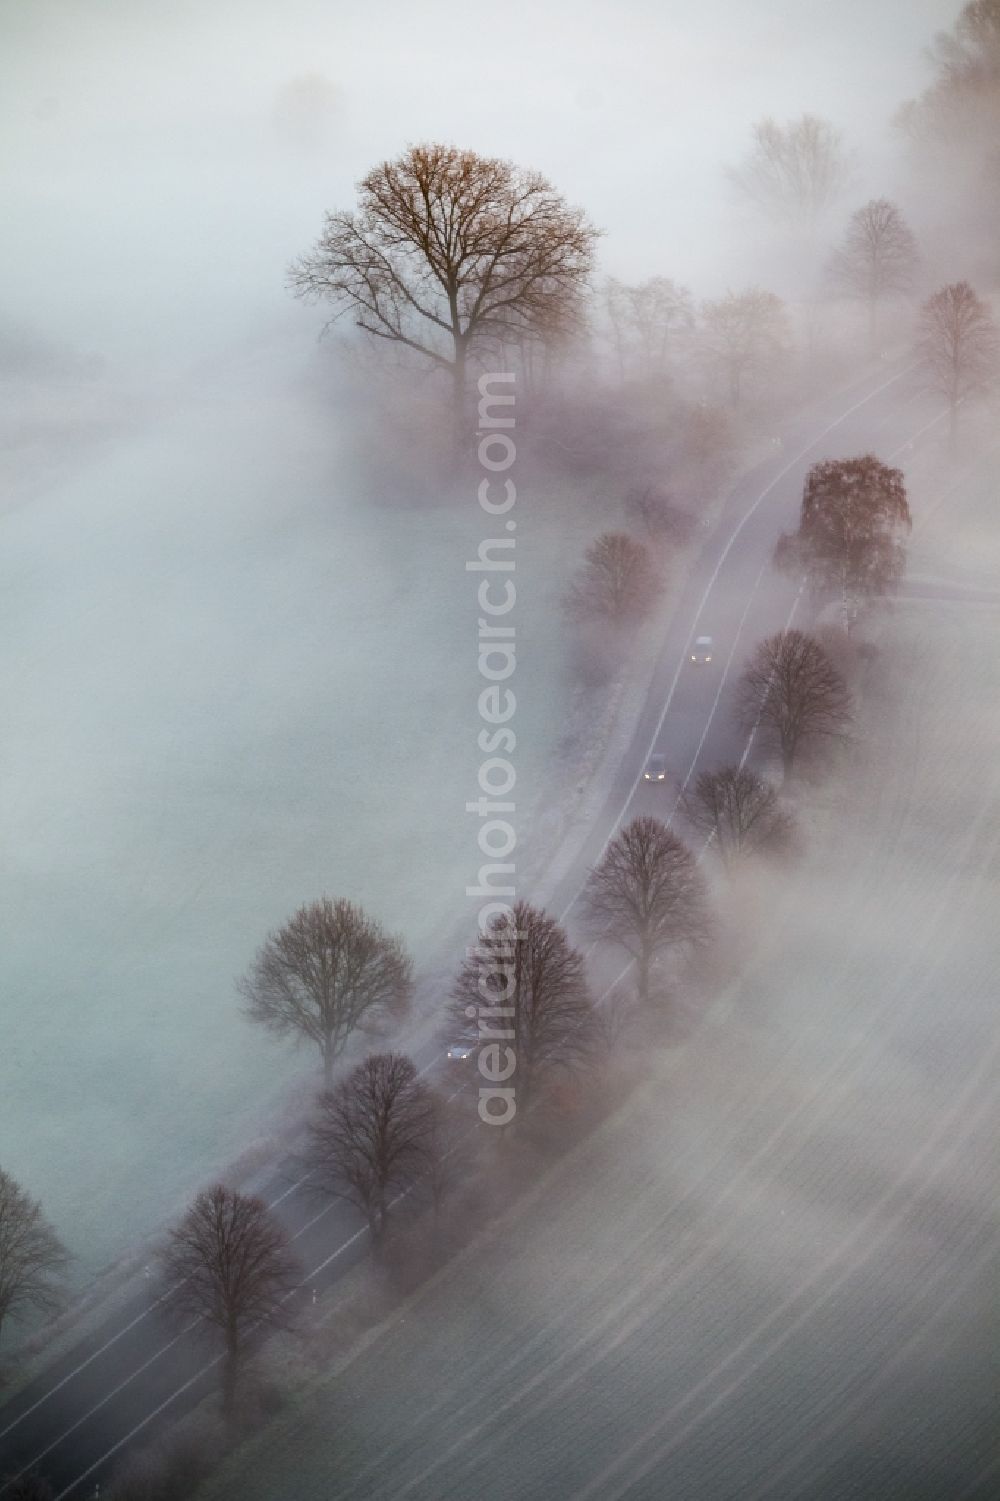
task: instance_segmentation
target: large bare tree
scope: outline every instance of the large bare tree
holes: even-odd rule
[[[761,640],[743,673],[738,692],[738,715],[745,728],[758,730],[762,737],[775,743],[780,750],[785,777],[790,776],[798,754],[805,746],[845,737],[851,719],[851,700],[848,688],[818,641],[809,634],[793,629]]]
[[[781,536],[775,552],[775,563],[785,571],[804,573],[816,598],[838,598],[844,630],[848,635],[864,602],[892,591],[905,569],[905,537],[912,525],[902,471],[884,464],[871,454],[852,459],[823,461],[811,467],[806,478],[798,532]]]
[[[704,881],[690,849],[659,820],[645,815],[628,823],[610,843],[598,865],[591,871],[583,897],[587,924],[595,936],[623,947],[636,962],[638,998],[644,1004],[649,1000],[653,967],[669,952],[685,951],[704,942],[708,932],[708,908]]]
[[[570,944],[562,927],[543,910],[518,900],[507,914],[498,914],[477,937],[477,943],[460,968],[452,989],[452,1010],[460,1028],[482,1048],[497,1049],[491,1060],[491,1075],[514,1093],[517,1114],[527,1111],[550,1082],[584,1067],[592,1057],[596,1033],[593,1007],[588,990],[582,956]]]
[[[877,347],[879,309],[884,300],[894,294],[903,293],[912,288],[919,260],[917,240],[895,204],[884,198],[870,200],[851,215],[843,241],[832,257],[829,268],[830,281],[840,290],[864,303],[868,314],[869,341],[873,349]]]
[[[327,1085],[331,1079],[333,1065],[355,1028],[375,1034],[405,1013],[412,991],[412,964],[399,937],[388,935],[381,924],[349,900],[324,897],[301,907],[281,928],[268,936],[247,974],[238,983],[247,1015],[273,1032],[312,1040],[320,1049]]]
[[[842,133],[829,122],[808,113],[782,124],[767,116],[752,126],[752,146],[741,164],[726,171],[733,188],[744,198],[773,220],[812,231],[821,217],[848,185],[852,171],[851,159],[844,146]]]
[[[218,1332],[224,1340],[223,1391],[225,1413],[230,1419],[234,1413],[237,1384],[248,1335],[260,1325],[282,1324],[289,1294],[294,1289],[297,1267],[287,1234],[262,1200],[218,1184],[200,1194],[179,1224],[171,1231],[160,1260],[164,1276],[175,1286],[170,1306],[184,1316],[196,1318]]]
[[[449,145],[430,143],[412,146],[394,160],[380,162],[358,185],[358,210],[327,213],[324,229],[314,249],[294,263],[289,275],[293,293],[308,300],[330,302],[335,318],[346,313],[373,339],[407,349],[451,376],[460,409],[469,361],[492,346],[561,336],[580,321],[582,299],[591,270],[597,233],[581,209],[571,207],[541,174]]]
[[[1000,377],[1000,336],[989,306],[965,281],[941,287],[924,305],[921,311],[917,352],[929,388],[947,400],[949,409],[949,432],[952,448],[957,444],[959,408],[967,400],[995,388]]]
[[[436,1137],[435,1098],[430,1088],[419,1079],[413,1062],[402,1054],[390,1052],[371,1055],[320,1097],[309,1128],[305,1159],[318,1190],[346,1199],[364,1213],[375,1248],[383,1241],[392,1201],[431,1173]]]
[[[731,292],[722,298],[702,304],[699,338],[702,360],[725,382],[731,405],[737,408],[741,405],[748,381],[759,381],[772,373],[789,347],[790,331],[783,303],[776,294],[757,288],[750,288],[740,292]]]
[[[583,563],[572,581],[565,600],[566,610],[576,618],[585,621],[603,620],[615,626],[631,625],[649,612],[660,589],[660,584],[647,547],[627,533],[608,533],[601,534],[588,548]]]
[[[714,772],[701,772],[684,799],[684,814],[693,826],[708,835],[725,864],[731,866],[742,857],[758,854],[780,856],[790,851],[794,837],[794,819],[781,805],[777,791],[771,783],[749,768],[729,766]]]
[[[0,1333],[7,1318],[28,1309],[43,1312],[54,1312],[61,1304],[61,1291],[58,1280],[67,1262],[67,1255],[56,1233],[44,1217],[41,1206],[7,1173],[0,1168]]]

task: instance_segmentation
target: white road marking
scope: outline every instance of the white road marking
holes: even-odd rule
[[[697,746],[667,822],[668,826],[672,823],[697,764],[715,717],[724,688],[728,679],[730,670],[741,640],[744,626],[757,594],[761,582],[770,563],[766,559],[761,567],[741,616],[733,643],[724,666],[713,703]]]

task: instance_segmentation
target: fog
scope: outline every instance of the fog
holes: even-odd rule
[[[942,226],[935,179],[892,120],[931,80],[927,45],[956,19],[956,0],[629,0],[623,5],[519,0],[482,13],[460,4],[87,0],[0,0],[0,484],[0,829],[0,1165],[37,1195],[71,1255],[68,1284],[108,1347],[123,1336],[93,1286],[142,1322],[159,1238],[204,1184],[222,1175],[284,1205],[316,1300],[332,1292],[361,1395],[335,1475],[321,1438],[340,1397],[321,1387],[307,1436],[283,1430],[279,1456],[309,1448],[302,1496],[364,1485],[380,1464],[388,1376],[413,1369],[435,1398],[433,1424],[411,1402],[369,1494],[485,1496],[625,1495],[631,1470],[599,1446],[635,1421],[639,1445],[661,1442],[656,1411],[712,1385],[755,1321],[872,1217],[893,1255],[843,1294],[843,1326],[812,1326],[790,1366],[768,1366],[768,1438],[752,1462],[761,1497],[772,1463],[801,1479],[823,1401],[779,1419],[787,1382],[818,1390],[828,1338],[852,1402],[914,1341],[913,1408],[892,1408],[901,1432],[934,1405],[924,1327],[914,1316],[926,1244],[937,1283],[953,1269],[939,1227],[956,1223],[955,1282],[979,1298],[986,1206],[988,998],[996,876],[992,805],[997,727],[992,649],[1000,576],[995,522],[996,416],[978,389],[949,413],[912,361],[915,308],[935,286],[968,276],[996,304],[995,204],[980,204],[975,235]],[[319,1079],[316,1055],[247,1022],[233,987],[268,932],[321,892],[355,899],[403,938],[417,964],[416,1018],[402,1040],[425,1072],[441,1068],[443,1000],[475,911],[466,891],[483,858],[465,804],[477,785],[477,600],[465,567],[485,534],[462,457],[453,461],[446,380],[378,350],[288,290],[288,269],[374,165],[421,141],[442,141],[539,170],[601,230],[593,286],[669,277],[693,294],[680,334],[654,369],[596,292],[585,333],[558,347],[553,373],[519,365],[517,780],[519,889],[564,920],[602,1004],[625,973],[620,952],[598,948],[574,903],[624,811],[670,818],[693,844],[683,799],[697,770],[747,761],[781,783],[780,757],[734,713],[735,683],[755,642],[796,622],[821,632],[856,693],[852,733],[791,787],[800,867],[757,867],[733,885],[706,842],[696,849],[723,935],[702,968],[670,970],[670,1020],[626,1039],[604,1095],[581,1126],[549,1123],[482,1193],[464,1199],[454,1244],[482,1233],[513,1324],[460,1252],[404,1327],[382,1263],[338,1292],[335,1239],[355,1222],[321,1223],[282,1153]],[[867,616],[855,645],[772,558],[778,533],[795,526],[809,464],[867,452],[904,467],[915,523],[901,599]],[[850,186],[809,231],[781,229],[740,202],[725,171],[746,156],[755,120],[830,119],[851,156]],[[889,297],[869,347],[861,305],[832,295],[825,269],[853,208],[882,195],[899,201],[923,249],[913,285]],[[641,533],[659,572],[648,617],[630,633],[572,616],[570,585],[598,533],[639,528],[636,498],[663,489],[667,538]],[[515,1394],[545,1383],[593,1334],[596,1352],[551,1400],[562,1431],[587,1428],[565,1470],[544,1416],[504,1471],[505,1424],[473,1410],[463,1358],[504,1414],[483,1339],[503,1344]],[[704,335],[705,300],[757,285],[785,300],[772,348],[735,375]],[[756,1420],[746,1389],[726,1408],[709,1455],[684,1448],[676,1469],[634,1473],[679,1495],[741,1493],[740,1446]],[[14,1327],[33,1361],[0,1369],[41,1411],[18,1465],[49,1439],[35,1314]],[[80,1429],[52,1477],[106,1481],[117,1414],[103,1433]],[[251,1454],[224,1494],[277,1495],[282,1469]],[[133,1379],[130,1345],[115,1346],[121,1368],[86,1370],[85,1401]],[[135,1411],[161,1413],[179,1376],[156,1370]],[[886,1304],[892,1313],[853,1389],[851,1357]],[[323,1375],[321,1333],[279,1377]],[[769,1157],[766,1144],[802,1114],[802,1151]],[[669,798],[641,779],[653,749],[667,752]],[[707,1272],[688,1302],[673,1296],[705,1240]],[[981,1400],[981,1342],[968,1333],[970,1404]],[[884,1204],[905,1179],[917,1208],[897,1224]],[[447,1491],[437,1450],[453,1438],[463,1457]],[[710,630],[716,654],[691,676],[691,644]],[[451,1290],[466,1315],[483,1301],[484,1326],[446,1319]],[[72,1312],[53,1359],[79,1362]],[[849,1492],[832,1439],[821,1472]],[[635,1234],[624,1291],[617,1258],[624,1229]],[[479,1421],[495,1476],[477,1479]],[[899,1496],[881,1470],[871,1498]],[[526,1259],[504,1271],[509,1234]],[[961,1368],[963,1324],[947,1348]]]
[[[890,151],[890,110],[922,81],[921,45],[950,8],[932,4],[735,6],[507,7],[495,24],[468,29],[457,6],[181,5],[155,13],[129,4],[3,6],[6,235],[0,253],[0,308],[9,368],[4,680],[12,707],[6,741],[7,968],[15,1035],[4,1051],[7,1154],[44,1189],[68,1192],[79,1171],[58,1149],[62,1133],[86,1130],[95,1091],[113,1120],[162,1108],[156,1138],[187,1115],[170,1086],[191,1057],[193,1018],[220,1040],[207,1073],[230,1057],[213,1116],[210,1077],[200,1085],[199,1152],[270,1065],[233,1017],[228,985],[263,930],[314,888],[343,883],[389,912],[418,940],[447,919],[449,904],[415,897],[398,851],[422,845],[440,883],[460,859],[462,830],[439,775],[461,737],[449,571],[464,547],[461,519],[438,523],[443,547],[421,551],[365,507],[344,438],[345,388],[322,373],[321,314],[293,303],[283,286],[286,263],[315,237],[323,209],[351,203],[354,179],[409,140],[440,137],[540,166],[606,230],[601,263],[623,277],[667,273],[707,296],[747,273],[731,231],[759,234],[733,206],[720,168],[740,155],[750,119],[814,108],[841,123],[873,182]],[[39,1082],[23,1064],[36,1050],[57,1097],[46,1149],[26,1126]],[[539,792],[565,727],[538,719],[525,780]],[[556,686],[562,655],[535,650],[536,695],[571,708]],[[401,649],[407,629],[393,606],[416,610],[425,647],[417,665]],[[223,1145],[235,1148],[250,1112],[245,1098]],[[150,1204],[162,1197],[140,1160],[122,1171],[148,1180]],[[105,1231],[95,1225],[77,1249],[95,1256]]]
[[[66,1201],[83,1265],[119,1248],[164,1199],[185,1193],[189,1158],[218,1167],[260,1129],[266,1105],[297,1062],[246,1035],[229,988],[265,930],[317,888],[355,891],[421,943],[444,924],[464,883],[461,808],[441,770],[456,754],[470,679],[455,661],[461,607],[450,584],[476,522],[462,513],[381,523],[380,507],[415,487],[404,466],[364,494],[351,445],[371,370],[336,376],[329,347],[316,344],[325,317],[287,296],[285,266],[315,238],[324,209],[352,203],[354,180],[408,141],[437,136],[539,166],[604,229],[602,266],[618,275],[687,278],[699,297],[747,276],[731,232],[758,233],[733,207],[722,173],[761,111],[830,110],[874,175],[889,146],[889,107],[921,82],[920,46],[947,6],[764,6],[507,7],[494,25],[470,27],[460,7],[183,4],[169,8],[41,3],[3,6],[3,182],[8,221],[0,255],[7,405],[4,682],[12,712],[6,737],[7,983],[14,1031],[3,1051],[5,1154],[45,1198]],[[537,590],[522,784],[539,796],[577,711]],[[97,1095],[105,1144],[143,1107],[148,1148],[119,1164],[133,1216],[109,1224],[61,1143],[89,1130]],[[542,577],[573,535],[583,541],[593,513],[567,493],[536,526],[527,566]],[[39,1087],[56,1095],[42,1138],[30,1123]],[[416,848],[434,876],[416,890],[408,872]],[[416,663],[403,647],[417,620],[423,647]],[[205,1075],[187,1073],[196,1051]]]
[[[668,274],[709,295],[745,273],[732,257],[732,220],[720,168],[742,152],[750,122],[767,112],[783,119],[807,109],[831,117],[864,152],[863,178],[876,186],[890,149],[888,121],[898,104],[924,83],[923,47],[955,13],[946,0],[762,4],[506,5],[501,16],[472,18],[456,3],[355,5],[182,3],[168,7],[9,1],[4,7],[3,181],[8,224],[0,260],[5,318],[142,372],[172,370],[286,328],[307,339],[304,316],[283,290],[284,265],[313,239],[325,208],[351,204],[353,183],[375,162],[411,141],[440,138],[537,166],[608,231],[602,254],[608,269],[625,277]]]

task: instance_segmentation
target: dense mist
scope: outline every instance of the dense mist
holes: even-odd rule
[[[984,1333],[992,1262],[997,853],[998,397],[1000,390],[1000,15],[996,0],[705,0],[507,4],[196,0],[0,0],[0,530],[0,1501],[110,1495],[113,1501],[350,1496],[548,1501],[564,1497],[986,1497],[997,1460]]]

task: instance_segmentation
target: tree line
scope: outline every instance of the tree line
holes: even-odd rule
[[[309,1116],[299,1160],[314,1194],[352,1204],[362,1217],[375,1255],[380,1255],[400,1206],[439,1217],[448,1198],[475,1169],[483,1137],[461,1088],[452,1095],[419,1075],[413,1060],[394,1049],[371,1051],[338,1078],[331,1072],[353,1036],[371,1037],[401,1024],[409,1001],[411,964],[400,939],[353,903],[323,898],[302,907],[266,940],[239,987],[247,1017],[271,1031],[307,1043],[317,1052],[325,1080]],[[592,992],[585,957],[552,915],[522,899],[475,934],[475,951],[458,968],[445,1008],[453,1036],[465,1038],[474,1053],[482,1044],[470,1019],[484,1002],[503,1003],[505,1043],[517,1092],[519,1130],[558,1106],[566,1091],[598,1079],[617,1041],[615,1008],[603,1008]],[[660,818],[641,814],[618,831],[589,875],[581,896],[583,933],[626,957],[633,980],[628,1008],[633,1019],[665,1019],[690,962],[710,946],[715,928],[710,885],[699,853]],[[239,1376],[253,1334],[288,1323],[290,1305],[304,1274],[287,1233],[261,1200],[219,1183],[200,1194],[170,1237],[161,1261],[165,1279],[176,1288],[175,1310],[218,1332],[222,1354],[224,1413],[233,1420]],[[791,630],[761,643],[745,669],[735,711],[742,726],[777,744],[787,776],[804,748],[845,733],[850,719],[850,693],[816,639]],[[796,846],[794,817],[778,786],[751,768],[729,765],[700,775],[683,798],[683,818],[729,872],[751,857],[785,858]]]
[[[237,986],[246,1018],[270,1032],[312,1046],[321,1064],[323,1085],[310,1115],[301,1162],[315,1192],[350,1203],[361,1213],[376,1251],[384,1243],[396,1204],[427,1205],[436,1213],[471,1165],[470,1123],[442,1090],[418,1075],[413,1060],[394,1050],[374,1050],[337,1079],[336,1066],[354,1039],[383,1040],[407,1018],[413,996],[413,963],[402,938],[351,900],[324,896],[303,905],[265,939]],[[661,819],[642,814],[617,831],[588,877],[582,894],[581,920],[587,936],[626,955],[633,978],[637,1015],[663,1014],[689,960],[710,945],[715,920],[701,854],[710,847],[728,872],[750,857],[787,857],[797,846],[794,818],[781,786],[742,763],[699,773],[680,801],[682,818],[704,846],[698,853]],[[560,1084],[600,1069],[613,1043],[610,1020],[592,994],[585,959],[564,928],[542,909],[522,900],[490,923],[455,976],[446,1008],[453,1034],[478,1044],[473,1018],[483,1001],[502,1004],[522,1120],[543,1106]],[[301,1274],[285,1230],[259,1199],[218,1183],[201,1194],[171,1235],[162,1259],[177,1310],[217,1331],[221,1339],[225,1411],[232,1415],[245,1347],[254,1330],[283,1322]],[[900,472],[868,457],[816,464],[806,477],[799,532],[779,539],[776,566],[801,571],[819,607],[833,597],[841,604],[846,635],[865,604],[885,593],[901,572],[909,512]],[[760,642],[746,662],[734,696],[734,713],[744,733],[779,758],[786,783],[803,756],[848,735],[852,713],[849,687],[819,637],[789,628]],[[37,1204],[9,1174],[0,1170],[0,1333],[8,1316],[57,1309],[67,1253]]]
[[[413,964],[402,939],[352,901],[323,897],[304,905],[266,938],[237,986],[247,1018],[276,1035],[304,1042],[317,1052],[324,1081],[309,1117],[300,1159],[314,1193],[349,1203],[361,1214],[376,1254],[384,1244],[398,1205],[439,1213],[450,1193],[474,1170],[477,1128],[464,1110],[462,1088],[448,1096],[398,1050],[373,1050],[338,1078],[333,1071],[353,1038],[385,1039],[406,1017],[413,995]],[[790,628],[758,642],[745,664],[734,694],[733,713],[750,745],[781,761],[782,785],[743,762],[699,773],[680,798],[680,818],[703,844],[697,850],[661,818],[638,815],[615,833],[585,881],[579,910],[584,935],[627,958],[635,1016],[664,1017],[691,962],[711,945],[716,924],[704,855],[710,850],[730,874],[750,858],[787,858],[799,844],[787,791],[801,759],[849,736],[853,700],[846,679],[818,634]],[[517,1088],[519,1122],[544,1113],[566,1083],[600,1073],[614,1044],[614,1013],[593,996],[586,959],[563,926],[544,910],[522,899],[492,918],[458,967],[445,1008],[452,1035],[482,1047],[476,1018],[483,1003],[502,1010],[504,1047]],[[201,1194],[171,1236],[162,1261],[167,1278],[181,1288],[178,1307],[216,1329],[222,1339],[224,1408],[231,1416],[246,1343],[255,1329],[284,1322],[301,1274],[285,1231],[261,1201],[219,1184]],[[870,456],[815,464],[806,477],[798,532],[779,539],[775,566],[801,572],[818,608],[835,599],[847,638],[865,605],[885,594],[900,574],[910,515],[901,473]]]
[[[376,166],[359,182],[357,209],[330,211],[316,245],[292,264],[288,281],[296,297],[330,306],[333,322],[345,317],[373,343],[394,348],[449,377],[460,432],[469,371],[513,360],[529,373],[541,353],[547,362],[605,340],[621,379],[655,380],[673,373],[682,355],[708,376],[734,410],[742,406],[748,387],[766,384],[781,366],[793,343],[787,310],[776,293],[751,285],[697,305],[690,291],[662,274],[631,286],[612,276],[595,296],[593,282],[599,233],[581,208],[571,206],[539,172],[439,143],[424,143]],[[730,178],[742,194],[779,219],[814,224],[850,181],[849,161],[833,128],[808,114],[783,126],[767,119],[754,128],[754,150]],[[928,386],[948,399],[953,428],[961,402],[994,386],[1000,372],[1000,344],[988,302],[964,279],[939,288],[921,304],[915,347]],[[914,292],[920,278],[921,256],[916,237],[896,203],[878,196],[857,207],[824,270],[828,290],[857,300],[866,308],[870,352],[879,349],[880,311],[888,299]]]

